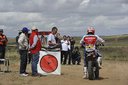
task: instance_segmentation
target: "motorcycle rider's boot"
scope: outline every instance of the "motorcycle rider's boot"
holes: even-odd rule
[[[84,74],[83,79],[87,79],[88,77],[87,71],[87,67],[84,67],[83,70],[84,70]]]
[[[102,57],[98,57],[97,61],[98,63],[99,69],[102,69],[102,65],[101,67],[102,61]]]

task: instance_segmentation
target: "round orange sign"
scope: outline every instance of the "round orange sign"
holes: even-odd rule
[[[55,56],[48,54],[46,55],[45,55],[41,58],[40,62],[40,66],[43,71],[47,73],[49,73],[53,72],[57,69],[58,65],[58,62]]]

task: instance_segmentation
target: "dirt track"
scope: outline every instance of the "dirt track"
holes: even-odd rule
[[[11,64],[11,71],[10,73],[6,73],[0,72],[0,85],[128,85],[128,62],[109,61],[103,61],[103,69],[100,70],[100,80],[95,80],[91,81],[86,79],[82,79],[83,73],[83,68],[82,70],[83,65],[62,65],[62,75],[60,76],[51,75],[40,77],[30,77],[32,76],[24,77],[20,77],[18,73],[19,68],[17,63],[13,64]],[[27,69],[29,73],[30,72],[31,74],[30,68],[30,64]]]

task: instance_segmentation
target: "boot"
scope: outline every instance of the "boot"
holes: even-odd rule
[[[87,67],[84,67],[83,70],[84,70],[84,74],[83,79],[87,79],[88,77],[87,72],[88,74],[87,69]]]
[[[101,69],[102,68],[101,63],[102,65],[102,57],[98,57],[97,61],[98,63],[99,69]]]

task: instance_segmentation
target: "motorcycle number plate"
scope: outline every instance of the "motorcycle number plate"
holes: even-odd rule
[[[94,49],[94,45],[88,45],[87,44],[86,49]]]

